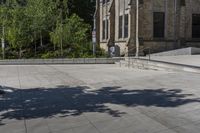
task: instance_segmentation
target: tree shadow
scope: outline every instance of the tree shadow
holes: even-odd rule
[[[5,88],[8,89],[12,89],[14,92],[7,93],[2,97],[0,97],[0,116],[1,120],[6,119],[15,119],[20,120],[24,119],[47,118],[57,116],[62,117],[73,116],[77,116],[83,113],[88,112],[92,112],[107,113],[115,117],[119,117],[125,113],[118,110],[113,110],[104,104],[111,104],[120,105],[128,107],[142,106],[169,107],[175,107],[190,103],[196,102],[200,102],[200,99],[196,98],[189,98],[194,94],[183,94],[182,89],[170,89],[172,90],[162,88],[160,89],[129,90],[123,89],[119,89],[122,88],[118,86],[108,87],[104,87],[98,90],[90,90],[90,88],[86,86],[68,87],[70,86],[59,86],[55,88],[38,88],[26,89],[22,90],[15,88]]]

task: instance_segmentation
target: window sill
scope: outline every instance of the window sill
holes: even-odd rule
[[[102,3],[103,8],[104,7],[107,6],[112,2],[109,2],[105,3],[104,4]]]

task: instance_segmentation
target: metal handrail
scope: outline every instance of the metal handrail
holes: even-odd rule
[[[150,59],[151,61],[151,48],[149,47],[145,47],[147,48],[140,48],[139,51],[148,50],[149,61]],[[129,55],[129,51],[132,50],[136,50],[136,47],[135,47],[131,49],[127,52],[124,54],[128,54],[128,57],[132,57],[130,56]],[[140,56],[136,57],[139,58],[139,57]],[[135,55],[134,53],[133,55]]]
[[[146,50],[148,50],[148,56],[149,58],[148,59],[150,62],[151,58],[151,48],[149,47],[145,47],[147,48],[140,48],[139,51]],[[135,47],[131,49],[128,49],[130,50],[124,54],[128,54],[128,67],[130,67],[131,63],[131,56],[129,56],[129,51],[131,50],[136,50],[136,47]],[[139,55],[137,58],[139,59]],[[120,65],[121,67],[121,64]]]

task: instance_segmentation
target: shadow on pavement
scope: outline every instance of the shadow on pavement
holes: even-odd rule
[[[112,104],[125,106],[129,107],[142,106],[169,107],[175,107],[190,103],[196,102],[200,102],[200,99],[190,98],[194,94],[183,94],[182,89],[171,89],[173,90],[165,89],[157,89],[153,90],[151,89],[137,90],[133,90],[119,89],[122,88],[117,86],[111,87],[105,87],[95,91],[86,86],[85,87],[81,86],[73,87],[63,86],[59,86],[56,88],[40,88],[26,89],[22,90],[15,88],[5,88],[8,89],[12,89],[14,92],[7,93],[2,97],[0,97],[0,116],[1,120],[6,119],[15,119],[20,120],[25,118],[26,119],[43,118],[52,117],[56,115],[60,117],[75,116],[80,115],[86,112],[91,112],[108,113],[114,117],[118,117],[125,112],[121,112],[118,110],[113,110],[104,104]]]

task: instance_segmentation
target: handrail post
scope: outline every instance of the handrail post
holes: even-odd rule
[[[149,51],[149,62],[151,60],[151,56],[150,53],[151,55],[150,47],[148,51]]]

